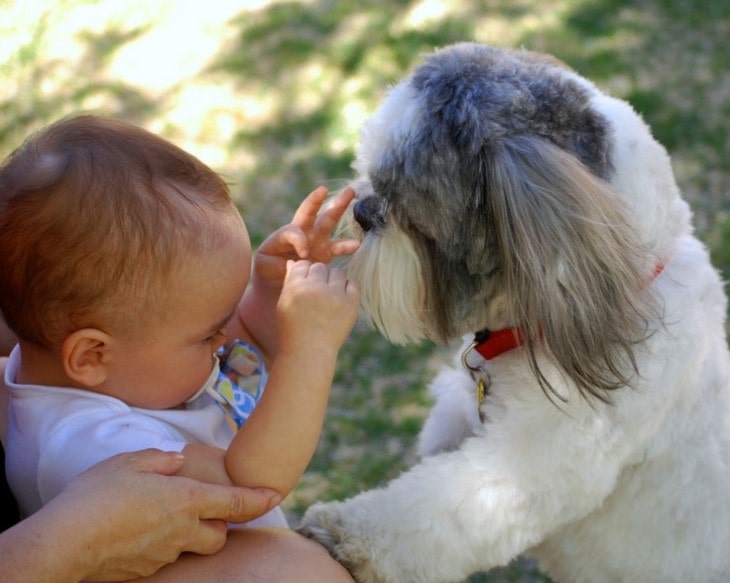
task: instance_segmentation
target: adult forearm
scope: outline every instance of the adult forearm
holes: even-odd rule
[[[46,507],[0,535],[0,554],[3,566],[3,580],[13,583],[17,582],[36,581],[78,582],[92,572],[93,568],[90,561],[93,551],[89,551],[90,545],[85,542],[88,533],[78,528],[75,520],[70,520],[62,510]]]

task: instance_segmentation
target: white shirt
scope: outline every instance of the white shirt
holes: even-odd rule
[[[235,435],[222,410],[210,396],[204,394],[181,410],[152,410],[132,407],[113,397],[79,389],[21,384],[14,382],[21,360],[20,348],[16,346],[10,356],[5,373],[5,382],[10,395],[8,448],[6,463],[8,480],[22,512],[26,516],[36,511],[62,490],[66,484],[86,469],[115,454],[149,448],[156,448],[167,451],[180,451],[189,443],[205,444],[226,449]],[[267,523],[286,527],[282,513],[278,511],[279,518]]]

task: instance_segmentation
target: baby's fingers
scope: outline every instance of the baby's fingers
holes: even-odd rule
[[[355,197],[355,192],[351,187],[347,187],[342,192],[332,199],[327,208],[315,219],[314,227],[317,233],[328,235],[332,232]]]
[[[360,291],[358,284],[354,281],[347,278],[346,273],[339,269],[335,268],[330,271],[329,280],[330,285],[339,290],[343,290],[346,296],[353,298],[356,302],[359,299]]]
[[[306,257],[309,252],[309,244],[307,236],[302,230],[295,225],[289,224],[279,229],[264,241],[258,250],[258,254],[295,258],[296,257]]]
[[[311,229],[314,225],[322,205],[326,199],[328,192],[325,187],[320,186],[309,194],[302,202],[295,213],[291,222],[296,225],[305,230]]]
[[[350,255],[354,253],[359,247],[361,243],[358,239],[343,239],[341,240],[333,240],[330,245],[330,253],[334,256]]]
[[[347,284],[347,280],[345,274],[341,269],[333,268],[329,270],[328,278],[328,282],[330,286],[338,290],[345,288]]]
[[[291,259],[287,260],[286,269],[285,282],[298,278],[306,277],[309,271],[310,266],[310,262],[306,260],[294,260]]]

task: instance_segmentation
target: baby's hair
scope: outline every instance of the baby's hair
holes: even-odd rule
[[[0,166],[0,309],[7,324],[20,339],[50,348],[75,329],[87,327],[121,326],[146,312],[162,289],[160,280],[170,273],[181,254],[203,252],[216,242],[215,230],[200,228],[213,212],[235,211],[224,180],[193,156],[161,138],[133,125],[89,115],[65,118],[33,135]]]

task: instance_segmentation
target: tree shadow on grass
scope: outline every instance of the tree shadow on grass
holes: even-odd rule
[[[114,53],[143,33],[144,29],[126,30],[119,28],[108,29],[101,33],[81,32],[80,39],[85,44],[83,53],[70,69],[68,63],[55,59],[42,58],[41,49],[49,32],[49,17],[47,12],[37,20],[30,41],[18,47],[0,69],[1,76],[15,84],[15,96],[0,102],[0,138],[4,155],[19,145],[30,133],[62,117],[84,110],[90,110],[141,125],[165,107],[164,100],[148,98],[140,88],[109,78],[104,75],[107,64]]]

